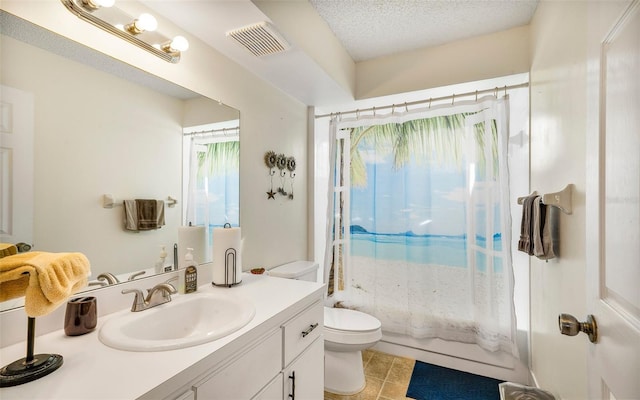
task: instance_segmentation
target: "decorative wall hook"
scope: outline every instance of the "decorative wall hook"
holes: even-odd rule
[[[264,158],[265,165],[269,168],[270,185],[270,189],[267,193],[267,199],[275,199],[275,195],[279,194],[288,198],[289,199],[293,199],[293,180],[295,176],[296,162],[294,157],[288,157],[284,154],[277,154],[273,151],[266,151]],[[281,181],[279,186],[274,192],[273,183],[273,178],[278,171]],[[285,189],[288,178],[290,190],[288,193]]]
[[[276,172],[275,169],[276,165],[276,161],[277,161],[275,152],[269,151],[265,153],[264,159],[265,165],[269,168],[270,184],[270,191],[267,191],[268,199],[275,199],[275,194],[276,194],[273,190],[273,176]]]

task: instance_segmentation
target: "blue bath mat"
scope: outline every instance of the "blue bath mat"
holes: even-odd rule
[[[500,398],[498,385],[503,381],[472,374],[464,372],[416,361],[406,396],[416,400],[499,400]]]

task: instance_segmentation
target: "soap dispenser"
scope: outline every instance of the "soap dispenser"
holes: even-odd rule
[[[167,256],[167,255],[164,244],[163,246],[162,244],[160,253],[159,258],[155,265],[155,272],[157,273],[161,273],[165,272],[164,268],[165,260]]]
[[[183,294],[188,293],[192,293],[197,291],[197,267],[192,254],[193,248],[187,248],[187,253],[184,258],[185,262],[185,268],[179,270],[179,292]]]

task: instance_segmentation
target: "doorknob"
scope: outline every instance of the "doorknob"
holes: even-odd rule
[[[588,335],[589,339],[592,343],[596,343],[598,338],[596,321],[593,315],[587,315],[587,322],[580,322],[572,315],[563,313],[559,315],[558,319],[560,332],[565,335],[574,336],[581,332],[583,332]]]

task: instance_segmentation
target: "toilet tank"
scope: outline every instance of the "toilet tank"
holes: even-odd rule
[[[268,271],[268,274],[275,277],[315,282],[317,279],[317,272],[319,265],[312,261],[296,261],[288,263],[273,268]]]

